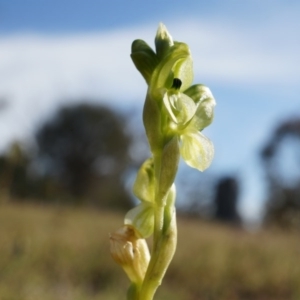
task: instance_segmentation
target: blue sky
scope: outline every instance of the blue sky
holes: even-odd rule
[[[282,7],[288,7],[293,5],[293,1],[287,1],[287,3],[270,0],[265,0],[263,4],[259,0],[245,1],[242,3],[239,1],[221,1],[217,0],[205,1],[197,1],[193,0],[179,1],[161,0],[147,1],[133,0],[125,1],[117,0],[105,1],[87,0],[83,1],[57,0],[0,0],[1,18],[1,24],[4,32],[10,31],[31,30],[49,33],[67,31],[71,32],[78,31],[92,31],[118,27],[125,25],[139,26],[141,23],[165,20],[169,20],[192,15],[199,18],[227,18],[229,19],[233,17],[241,22],[249,21],[249,17],[245,19],[243,16],[246,14],[254,15],[257,22],[274,12],[273,11]]]
[[[193,55],[195,71],[195,83],[203,83],[210,87],[217,101],[215,122],[205,132],[215,144],[216,154],[210,172],[217,174],[239,174],[242,180],[241,211],[246,218],[256,218],[261,210],[264,191],[261,183],[263,176],[258,164],[258,152],[274,128],[280,121],[300,114],[300,58],[300,5],[298,1],[281,0],[221,1],[157,1],[117,0],[111,1],[31,0],[0,0],[0,99],[6,99],[9,103],[6,110],[1,111],[0,132],[2,149],[13,139],[30,139],[37,124],[42,121],[60,105],[84,97],[102,101],[115,107],[135,107],[141,111],[146,88],[145,84],[129,58],[131,42],[138,37],[152,44],[159,21],[165,23],[174,39],[188,43]]]

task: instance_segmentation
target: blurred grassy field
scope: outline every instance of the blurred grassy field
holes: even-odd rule
[[[98,212],[86,209],[82,210],[73,208],[51,207],[38,207],[27,205],[0,205],[0,300],[112,300],[125,299],[125,293],[129,283],[122,270],[112,260],[109,253],[108,233],[113,231],[122,225],[122,215],[106,212]],[[194,220],[178,219],[179,239],[177,252],[164,281],[156,296],[156,300],[180,300],[213,299],[222,300],[249,299],[296,300],[300,299],[300,237],[295,233],[273,232],[263,231],[251,233],[240,230]]]

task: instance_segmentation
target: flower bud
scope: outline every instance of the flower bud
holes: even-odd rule
[[[125,225],[110,235],[110,251],[113,258],[116,262],[121,265],[129,278],[131,282],[132,282],[138,285],[142,284],[150,259],[150,255],[148,247],[145,239],[140,238],[137,232],[133,226]]]
[[[142,165],[139,170],[137,174],[137,176],[133,186],[133,192],[135,196],[139,199],[144,202],[147,202],[154,203],[155,194],[154,171],[153,160],[152,158],[148,158]]]
[[[172,37],[164,24],[160,23],[159,25],[155,39],[156,52],[159,58],[163,58],[166,54],[171,46],[173,46],[174,43]]]

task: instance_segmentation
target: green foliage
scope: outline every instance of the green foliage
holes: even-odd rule
[[[97,212],[89,210],[80,210],[64,207],[39,207],[19,205],[1,205],[0,211],[0,300],[63,300],[67,299],[78,300],[112,300],[125,299],[124,292],[129,283],[119,268],[108,259],[107,232],[112,231],[122,216],[108,212]],[[179,218],[179,242],[175,256],[162,286],[157,293],[157,299],[188,300],[229,300],[252,299],[292,300],[300,298],[300,267],[298,263],[300,247],[298,234],[282,232],[262,231],[252,233],[202,222],[198,220],[190,220]]]
[[[22,201],[37,199],[42,202],[67,202],[75,204],[86,204],[94,206],[122,209],[131,207],[131,197],[125,188],[124,175],[128,170],[133,162],[129,153],[133,140],[126,130],[126,121],[125,117],[106,107],[88,104],[78,104],[78,105],[61,108],[37,130],[36,137],[38,151],[25,151],[22,146],[16,143],[12,145],[8,152],[0,157],[0,183],[1,193],[6,195],[7,199]],[[35,149],[34,145],[30,145],[31,149]]]
[[[44,165],[45,171],[47,175],[52,177],[60,184],[60,188],[78,199],[85,197],[86,198],[94,199],[94,202],[100,206],[114,206],[113,202],[117,199],[118,207],[128,207],[130,203],[121,178],[130,162],[129,151],[131,140],[124,130],[124,119],[111,110],[105,107],[85,104],[81,104],[71,107],[66,107],[59,110],[55,116],[44,124],[39,130],[36,135],[39,152],[40,163]],[[96,197],[103,198],[97,203]]]
[[[27,171],[31,158],[24,150],[20,144],[15,142],[10,147],[6,154],[2,154],[0,157],[0,187],[2,195],[6,194],[7,200],[11,197],[18,197],[19,199],[23,199],[29,195],[36,187],[34,183],[27,175]]]

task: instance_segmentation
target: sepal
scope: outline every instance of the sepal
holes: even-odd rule
[[[148,84],[150,83],[151,77],[154,70],[158,63],[158,59],[155,53],[152,49],[147,43],[142,40],[137,39],[139,40],[135,40],[132,44],[131,51],[131,57],[136,67],[142,75]]]
[[[146,98],[143,111],[143,121],[146,133],[151,150],[153,154],[161,150],[162,146],[163,136],[161,125],[161,109],[157,100],[152,97],[150,93],[148,91]]]

